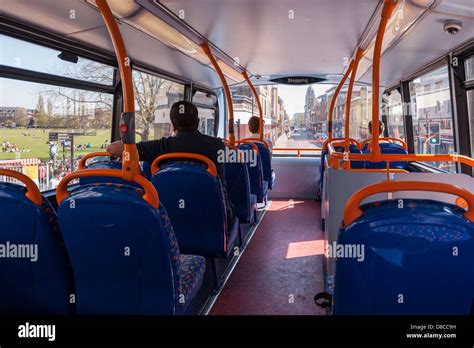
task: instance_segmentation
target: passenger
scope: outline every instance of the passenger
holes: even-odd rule
[[[52,189],[56,188],[61,180],[61,169],[57,168],[59,169],[55,169],[53,173],[54,177],[50,179],[50,188]]]
[[[248,122],[248,126],[251,133],[250,138],[259,138],[260,136],[260,132],[259,134],[260,128],[260,118],[256,116],[251,116]],[[269,139],[263,139],[268,145],[270,152],[272,152],[273,144],[271,140]],[[263,119],[263,124],[264,126],[265,122]]]
[[[227,204],[228,218],[229,223],[233,221],[233,209],[227,197],[225,177],[225,163],[218,161],[219,154],[225,151],[225,145],[221,139],[202,134],[198,131],[199,123],[198,108],[193,104],[186,101],[180,101],[173,104],[170,111],[170,117],[174,136],[164,137],[158,140],[147,141],[141,142],[136,144],[140,160],[151,163],[159,156],[167,153],[182,152],[193,153],[202,155],[212,160],[216,166],[218,174],[223,185],[224,193]],[[121,157],[123,152],[123,143],[120,141],[115,141],[106,147],[107,152],[111,153],[115,157]]]
[[[384,137],[384,133],[385,127],[384,123],[381,121],[379,121],[379,136],[380,138]],[[369,121],[368,126],[368,131],[371,137],[372,137],[372,121]]]

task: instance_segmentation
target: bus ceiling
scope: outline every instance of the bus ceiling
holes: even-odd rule
[[[221,88],[219,77],[199,45],[208,42],[230,86],[245,83],[241,73],[246,71],[255,85],[270,83],[277,77],[311,77],[329,83],[338,82],[359,46],[365,49],[365,55],[360,62],[356,82],[370,84],[374,37],[380,16],[382,0],[321,0],[316,2],[309,0],[290,1],[286,0],[238,1],[208,0],[107,0],[117,19],[132,61],[207,88]],[[387,86],[466,43],[474,36],[474,11],[471,0],[400,0],[395,14],[387,27],[382,52],[381,86]],[[5,16],[80,43],[92,43],[98,49],[113,53],[113,48],[94,0],[38,0],[34,1],[20,0],[11,3],[4,10]],[[444,28],[447,21],[461,22],[461,29],[454,35],[448,34]]]

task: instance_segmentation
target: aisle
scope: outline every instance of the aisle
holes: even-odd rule
[[[313,298],[316,293],[323,291],[322,266],[323,256],[323,235],[320,229],[320,204],[314,201],[294,200],[292,208],[289,200],[273,200],[264,217],[264,218],[210,313],[212,315],[226,314],[231,315],[270,315],[323,314],[325,312],[314,304]]]

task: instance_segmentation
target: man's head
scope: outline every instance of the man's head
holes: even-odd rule
[[[249,119],[248,124],[248,125],[250,132],[254,134],[259,132],[260,128],[260,118],[256,116],[253,116]]]
[[[174,130],[178,131],[185,130],[194,130],[198,129],[199,125],[198,109],[195,105],[189,102],[185,101],[180,101],[173,104],[170,111],[170,117]]]
[[[383,137],[384,135],[384,129],[385,127],[383,122],[381,121],[379,121],[379,137]],[[368,126],[368,130],[371,136],[372,134],[372,121],[369,121]]]

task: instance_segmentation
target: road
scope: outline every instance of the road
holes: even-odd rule
[[[274,148],[317,148],[322,146],[321,142],[314,140],[313,136],[304,132],[300,132],[296,133],[290,133],[288,138],[284,132],[274,143]],[[296,151],[276,151],[275,154],[279,155],[284,154],[296,154]],[[311,154],[315,154],[315,152],[309,152],[305,151],[303,154],[307,155]]]

